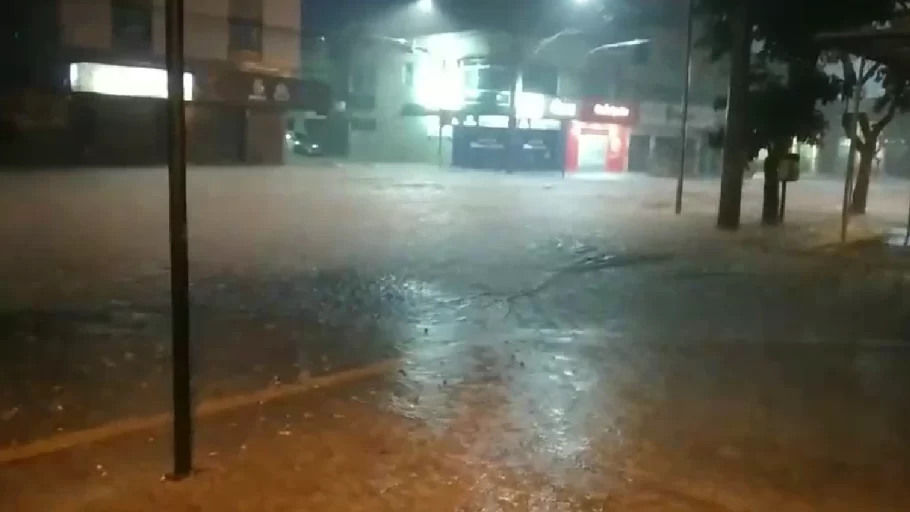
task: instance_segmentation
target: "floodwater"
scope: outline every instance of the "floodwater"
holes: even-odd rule
[[[586,495],[606,496],[635,479],[662,491],[657,499],[754,511],[756,502],[786,510],[905,510],[910,504],[902,483],[910,476],[910,362],[906,273],[899,267],[878,267],[826,254],[770,250],[713,232],[714,182],[694,183],[688,193],[690,217],[674,219],[662,198],[672,197],[672,183],[643,180],[596,182],[473,173],[438,175],[233,169],[190,172],[193,346],[199,399],[224,396],[391,360],[401,361],[400,371],[371,396],[375,414],[406,418],[453,439],[473,458],[543,478],[549,488],[573,488]],[[163,173],[140,170],[3,176],[4,246],[17,248],[2,254],[0,413],[0,445],[11,446],[123,418],[167,411],[169,374],[165,184]],[[825,216],[826,194],[836,199],[838,187],[809,183],[804,193],[790,191],[791,222]],[[599,510],[588,501],[565,508],[558,498],[533,510]]]

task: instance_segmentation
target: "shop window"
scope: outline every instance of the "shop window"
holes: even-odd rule
[[[150,53],[152,49],[152,6],[150,0],[114,0],[111,4],[111,22],[113,47],[117,50],[141,53]]]

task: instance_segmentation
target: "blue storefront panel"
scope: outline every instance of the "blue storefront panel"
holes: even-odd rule
[[[452,160],[453,166],[472,169],[548,170],[559,171],[563,168],[565,149],[565,139],[564,132],[560,130],[542,130],[520,129],[514,131],[515,139],[511,144],[510,129],[476,126],[454,126],[453,131]]]

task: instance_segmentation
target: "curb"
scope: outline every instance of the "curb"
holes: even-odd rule
[[[170,423],[172,417],[170,413],[163,413],[150,416],[124,419],[96,427],[56,435],[22,445],[0,449],[0,464],[16,462],[71,449],[81,446],[100,442],[129,434],[166,426]],[[312,378],[303,383],[282,385],[242,395],[237,395],[203,401],[195,409],[195,418],[202,418],[248,406],[260,404],[294,396],[316,389],[339,385],[386,374],[395,370],[400,364],[400,359],[391,359],[354,369]]]

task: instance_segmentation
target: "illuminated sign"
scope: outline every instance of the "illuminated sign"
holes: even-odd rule
[[[559,117],[575,117],[577,113],[577,105],[574,103],[565,102],[557,98],[555,98],[550,102],[549,111],[551,115]]]
[[[69,70],[71,90],[78,92],[85,92],[109,95],[160,98],[167,98],[168,94],[167,71],[163,69],[132,66],[125,66],[85,62],[71,64]],[[183,73],[184,99],[188,101],[193,99],[194,87],[193,75],[189,73]]]
[[[611,104],[596,104],[593,109],[595,115],[607,117],[622,118],[628,117],[631,115],[631,111],[628,107],[609,105]]]

